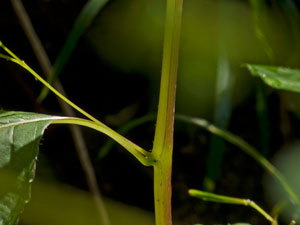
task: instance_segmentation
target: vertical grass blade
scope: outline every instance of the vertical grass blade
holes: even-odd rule
[[[224,129],[228,127],[230,120],[232,108],[232,98],[233,90],[235,79],[235,74],[232,66],[230,54],[231,50],[228,45],[229,42],[227,34],[236,32],[233,28],[232,24],[229,23],[227,19],[229,17],[234,13],[235,13],[231,6],[225,3],[224,3],[217,6],[218,18],[217,16],[218,24],[218,49],[216,73],[216,77],[214,111],[214,116],[213,123],[217,126]],[[214,190],[215,182],[218,178],[220,173],[225,149],[225,144],[223,139],[211,133],[210,142],[210,146],[207,163],[206,164],[206,173],[203,184],[205,190],[212,191]]]
[[[269,120],[268,116],[267,97],[266,88],[259,82],[257,82],[255,90],[256,98],[256,111],[259,122],[260,142],[261,147],[261,151],[265,157],[267,156],[269,151]],[[266,36],[264,31],[262,27],[263,21],[263,17],[265,16],[266,6],[266,2],[259,0],[251,0],[250,3],[252,11],[253,23],[256,37],[259,41],[264,51],[270,62],[273,62],[275,56],[271,46],[269,44]]]
[[[82,35],[83,35],[92,22],[99,12],[109,0],[89,0],[82,9],[79,15],[76,19],[74,23],[73,27],[67,37],[67,39],[54,64],[51,75],[47,78],[48,83],[52,84],[62,71],[65,65],[69,59],[77,44]],[[49,92],[48,88],[44,87],[39,95],[38,100],[42,102]]]
[[[259,122],[259,132],[261,151],[264,156],[267,157],[269,153],[269,137],[270,129],[268,113],[267,95],[266,91],[266,87],[260,81],[256,83],[256,88],[255,92],[256,96],[256,111]]]
[[[218,60],[217,75],[216,88],[215,109],[214,122],[217,126],[221,128],[226,129],[229,123],[231,114],[231,106],[232,96],[234,81],[234,74],[230,66],[229,58],[227,57],[225,49],[221,45],[221,48]],[[225,148],[224,140],[217,136],[212,133],[210,140],[210,148],[207,163],[207,170],[206,175],[204,179],[204,187],[206,190],[213,191],[214,189],[216,179],[218,178],[220,173],[223,156]]]

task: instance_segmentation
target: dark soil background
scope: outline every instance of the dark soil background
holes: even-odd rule
[[[156,112],[157,100],[152,96],[157,96],[159,82],[150,80],[138,72],[124,72],[98,57],[84,37],[79,43],[64,70],[60,78],[70,99],[90,113],[106,123],[116,129],[130,120],[144,115],[150,112]],[[254,210],[244,207],[205,202],[189,197],[186,191],[190,188],[201,188],[206,169],[210,138],[210,134],[199,128],[177,122],[175,128],[175,140],[173,172],[173,204],[174,218],[186,224],[222,224],[240,222],[247,222],[253,224],[269,224],[266,220]],[[152,172],[151,168],[144,168],[120,146],[115,145],[106,157],[100,161],[97,158],[98,149],[107,141],[107,137],[87,129],[82,128],[97,175],[100,189],[104,196],[151,211],[153,210]],[[86,1],[82,0],[31,0],[23,2],[39,36],[50,58],[53,62],[62,47],[75,18]],[[266,199],[262,183],[264,172],[260,165],[234,146],[227,143],[220,175],[216,182],[215,192],[221,194],[252,199],[267,211],[272,210]],[[53,177],[59,181],[86,190],[88,189],[82,168],[75,152],[72,139],[67,127],[59,126],[51,126],[47,131],[42,141],[40,162],[41,168],[37,170],[38,176]],[[37,82],[27,73],[14,64],[0,60],[0,107],[6,110],[32,111],[51,114],[62,115],[60,108],[55,97],[51,93],[41,105],[36,100],[42,85]],[[9,1],[2,1],[0,7],[0,40],[40,74],[41,70]],[[270,146],[269,158],[271,158],[285,142],[299,138],[299,132],[296,128],[299,123],[298,119],[283,108],[279,94],[269,91],[268,99],[270,130],[269,128]],[[260,148],[259,129],[259,122],[255,110],[256,98],[252,91],[242,103],[237,105],[233,110],[229,128],[233,133],[238,134],[256,147]],[[145,148],[151,150],[155,125],[153,121],[143,125],[131,131],[126,136]],[[115,124],[111,122],[111,117],[118,119],[119,112],[125,108],[130,109],[126,120]],[[116,4],[118,0],[112,0],[103,10],[111,4]]]

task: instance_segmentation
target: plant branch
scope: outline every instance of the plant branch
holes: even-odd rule
[[[119,134],[124,135],[134,128],[139,126],[147,122],[151,121],[155,121],[156,117],[156,115],[154,114],[148,114],[144,116],[139,118],[134,119],[131,121],[130,121],[119,129],[117,131]],[[115,143],[113,140],[109,139],[100,149],[97,156],[99,160],[103,159],[109,152]]]
[[[21,66],[30,73],[38,80],[46,86],[55,94],[69,105],[91,120],[86,120],[82,119],[80,120],[84,121],[85,127],[87,123],[91,126],[88,126],[108,135],[110,137],[118,142],[122,145],[134,155],[134,151],[140,152],[143,158],[144,157],[152,163],[147,164],[145,161],[146,165],[153,165],[156,161],[153,156],[153,154],[143,149],[137,145],[128,140],[124,137],[113,130],[92,116],[82,109],[65,97],[60,93],[53,87],[48,83],[32,69],[23,61],[20,59],[11,51],[0,41],[0,48],[4,49],[9,55],[5,55],[0,53],[0,57],[13,62]],[[66,120],[65,123],[70,124],[79,124],[69,120]],[[81,119],[76,119],[78,121]],[[83,125],[82,123],[78,125]],[[73,120],[75,119],[77,118],[73,118]]]
[[[284,189],[290,196],[293,200],[296,203],[300,206],[299,198],[288,183],[286,179],[280,172],[277,168],[272,165],[264,156],[259,153],[260,152],[244,140],[236,135],[235,135],[212,124],[206,120],[177,114],[175,116],[175,120],[199,126],[216,135],[224,139],[230,143],[234,145],[243,151],[254,159],[280,183]],[[130,130],[135,127],[147,122],[155,119],[154,114],[150,114],[143,117],[134,120],[123,127],[120,130],[123,135]],[[112,146],[107,146],[108,149]]]
[[[249,206],[253,208],[266,218],[268,220],[273,224],[271,225],[277,225],[277,220],[275,219],[271,216],[259,206],[256,203],[249,199],[244,199],[233,197],[225,196],[199,190],[191,189],[190,188],[188,192],[190,196],[202,199],[202,200],[207,201],[222,203],[231,204],[235,204],[240,205]]]
[[[86,177],[87,182],[92,195],[96,206],[99,213],[101,223],[104,225],[109,225],[110,223],[109,217],[102,197],[99,189],[98,184],[95,173],[88,151],[87,147],[80,128],[76,126],[70,125],[69,127],[74,143],[77,154]],[[32,24],[24,6],[21,0],[11,0],[12,6],[26,35],[39,62],[44,74],[48,77],[51,77],[52,66],[48,56]],[[58,98],[58,101],[62,110],[64,114],[70,117],[74,117],[75,113],[73,109],[69,106],[62,100]],[[53,85],[62,94],[67,97],[63,86],[58,79]]]
[[[290,186],[285,178],[278,169],[274,166],[264,157],[252,146],[245,141],[241,138],[227,131],[225,131],[215,126],[207,121],[203,119],[195,118],[182,115],[177,115],[176,118],[188,123],[197,125],[207,130],[212,133],[221,137],[230,143],[238,147],[254,159],[265,169],[274,177],[277,179],[284,189],[289,195],[294,202],[300,207],[300,201],[297,195]]]
[[[156,163],[154,158],[153,158],[151,153],[145,150],[129,140],[124,137],[113,130],[104,125],[92,121],[79,118],[61,118],[56,120],[55,120],[51,123],[56,124],[68,124],[79,125],[91,128],[105,134],[117,142],[121,145],[140,161],[143,165],[147,166],[151,166]]]
[[[70,106],[91,120],[97,123],[104,125],[104,124],[88,113],[71,101],[58,91],[52,86],[44,79],[39,75],[30,67],[23,61],[19,58],[11,51],[0,41],[0,48],[5,49],[3,50],[9,54],[9,56],[1,54],[0,53],[0,58],[3,58],[9,61],[11,61],[19,65],[29,72],[30,73],[38,80],[44,85],[52,91],[55,95],[61,99]]]

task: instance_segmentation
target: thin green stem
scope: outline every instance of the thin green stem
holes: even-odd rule
[[[139,160],[143,165],[148,166],[153,165],[155,160],[153,158],[151,153],[143,149],[116,132],[92,116],[82,109],[65,97],[53,87],[48,83],[24,62],[19,58],[11,51],[7,47],[6,48],[0,40],[0,48],[2,48],[11,56],[0,54],[0,58],[3,58],[13,62],[19,65],[25,69],[29,72],[38,80],[52,91],[56,95],[76,110],[91,120],[87,120],[76,118],[68,118],[56,120],[52,123],[75,124],[85,126],[99,131],[107,135],[116,141],[120,144]]]
[[[156,115],[154,114],[149,114],[142,117],[135,119],[134,119],[126,124],[124,126],[117,130],[118,133],[122,135],[127,134],[130,130],[134,129],[134,128],[146,123],[146,122],[153,121],[156,119]],[[99,160],[103,159],[109,152],[113,146],[115,142],[113,140],[109,139],[101,148],[99,151],[98,156],[97,156]]]
[[[155,161],[152,156],[151,153],[145,150],[139,146],[122,136],[113,130],[104,125],[97,123],[93,121],[77,118],[63,118],[55,120],[51,123],[56,124],[68,124],[79,125],[91,128],[105,134],[117,142],[127,150],[140,161],[143,165],[148,166],[152,166],[155,162]]]
[[[179,50],[182,10],[183,0],[167,0],[166,9],[165,29],[162,67],[160,93],[159,100],[157,120],[153,147],[152,151],[153,157],[158,161],[154,165],[154,189],[155,211],[155,217],[156,225],[172,225],[171,202],[171,184],[172,162],[173,142],[174,120],[176,88]]]
[[[30,67],[23,61],[19,58],[11,51],[1,42],[0,43],[0,48],[3,48],[11,57],[1,54],[0,53],[0,58],[4,58],[5,59],[13,62],[19,65],[29,72],[30,73],[38,80],[57,96],[73,108],[91,120],[104,126],[107,126],[105,125],[94,117],[82,109],[74,103],[68,99],[59,92],[51,85],[39,75]]]
[[[84,173],[85,173],[87,183],[94,201],[99,217],[99,222],[104,225],[110,225],[110,219],[107,212],[102,195],[99,189],[99,185],[97,181],[96,174],[92,164],[90,156],[81,130],[78,126],[74,126],[70,125],[69,128],[73,139],[74,145]],[[12,5],[15,12],[19,20],[19,22],[25,33],[30,43],[38,61],[44,74],[49,80],[49,77],[53,68],[50,61],[45,49],[42,44],[36,32],[28,14],[21,0],[11,0]],[[72,108],[61,99],[57,98],[63,113],[69,117],[75,117],[75,110]],[[63,86],[58,79],[53,83],[54,88],[55,88],[62,94],[67,97],[66,93]],[[49,92],[49,89],[45,88],[45,89]]]
[[[276,224],[277,225],[277,221],[259,206],[256,203],[249,199],[244,199],[233,197],[225,196],[212,193],[208,192],[205,192],[200,190],[190,189],[188,192],[191,196],[199,198],[205,201],[209,201],[221,203],[231,204],[235,204],[240,205],[249,206],[253,208],[257,211],[262,215],[274,225]]]
[[[298,197],[292,189],[288,183],[283,175],[264,157],[255,148],[239,137],[233,134],[228,131],[220,129],[207,121],[203,119],[197,118],[181,115],[175,115],[176,120],[196,125],[201,127],[218,136],[223,138],[230,143],[238,147],[255,160],[265,169],[281,184],[284,189],[297,204],[300,205],[300,202]],[[132,122],[137,126],[147,121],[154,120],[154,116],[150,113],[149,115],[139,118]],[[130,125],[124,127],[124,130],[127,132],[135,126]],[[137,120],[140,123],[135,124]]]
[[[223,138],[229,142],[243,150],[246,153],[256,160],[257,162],[277,179],[284,189],[289,195],[294,202],[300,206],[300,201],[298,197],[292,189],[285,178],[276,167],[275,167],[264,157],[252,146],[246,142],[246,141],[235,135],[227,131],[225,131],[211,124],[207,121],[203,119],[189,117],[187,116],[179,115],[176,117],[182,121],[189,123],[194,124],[195,124],[202,127],[210,132]]]

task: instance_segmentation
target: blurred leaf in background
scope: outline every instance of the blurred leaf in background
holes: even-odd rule
[[[239,66],[245,62],[258,62],[265,63],[269,60],[256,37],[252,22],[251,8],[248,2],[234,1],[219,2],[206,0],[200,1],[193,0],[184,2],[183,24],[182,31],[177,100],[177,112],[194,116],[199,116],[211,119],[214,106],[215,92],[216,71],[220,49],[219,48],[219,31],[223,23],[227,24],[228,30],[223,32],[222,37],[225,41],[224,45],[227,51],[227,55],[234,71],[236,71],[236,82],[233,95],[233,107],[244,100],[249,94],[252,87],[251,80]],[[101,59],[117,69],[126,73],[139,73],[149,78],[151,95],[153,102],[152,106],[156,108],[157,97],[160,71],[164,12],[161,4],[150,4],[145,0],[121,0],[110,3],[96,20],[94,26],[88,33],[88,40]],[[290,31],[284,22],[274,14],[271,9],[264,14],[264,31],[268,38],[269,45],[276,50],[274,54],[275,62],[283,62],[293,48],[290,35]],[[232,12],[220,23],[218,11],[222,4],[226,4],[226,8],[230,8]]]
[[[273,162],[275,165],[282,173],[286,178],[289,183],[298,196],[300,196],[300,175],[299,177],[300,166],[299,162],[300,156],[300,142],[298,141],[293,143],[287,144],[281,148],[281,149],[278,153],[274,158]],[[280,213],[284,221],[287,225],[292,219],[299,221],[300,217],[300,207],[293,202],[289,198],[284,191],[276,181],[268,176],[266,176],[264,181],[266,192],[266,199],[270,200],[271,205],[282,204],[285,205]]]
[[[66,185],[57,182],[53,180],[37,180],[33,183],[32,194],[32,199],[26,208],[22,216],[21,221],[22,224],[38,225],[42,224],[45,225],[67,225],[65,224],[80,225],[84,224],[93,225],[99,225],[99,222],[97,210],[94,205],[92,197],[88,192]],[[104,199],[106,204],[111,222],[111,225],[120,225],[118,224],[127,225],[135,224],[144,225],[154,225],[154,214],[141,209],[108,199]]]

